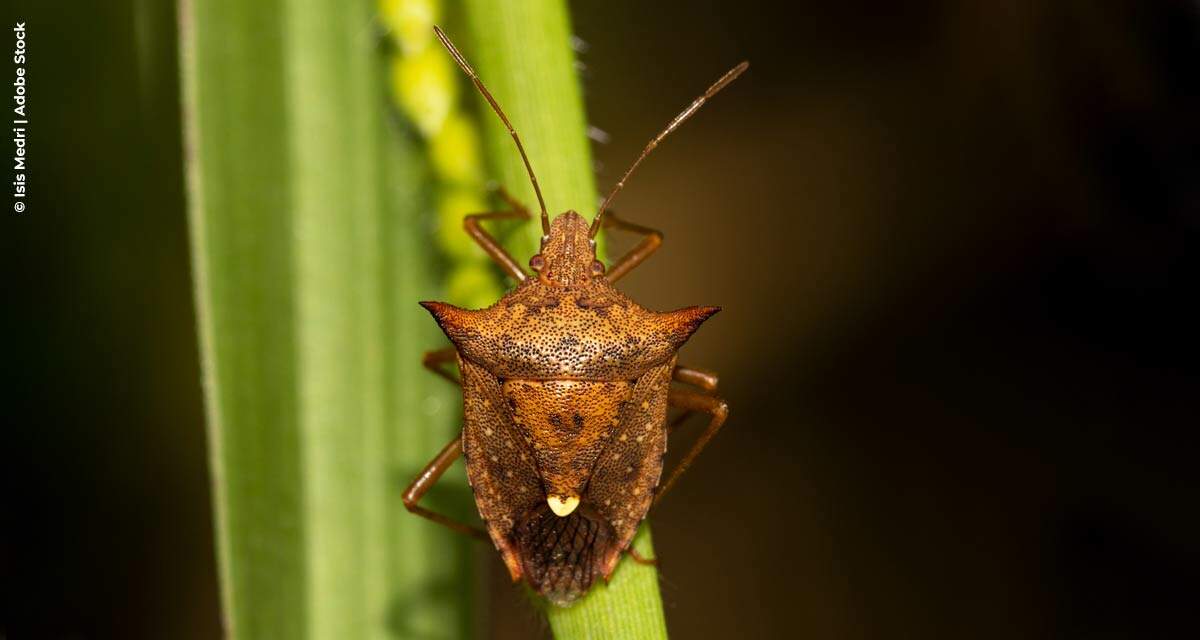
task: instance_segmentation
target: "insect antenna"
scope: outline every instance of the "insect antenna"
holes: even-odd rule
[[[748,62],[744,61],[727,72],[706,90],[703,95],[697,98],[686,108],[671,120],[664,130],[651,140],[637,159],[616,184],[601,205],[591,225],[589,232],[589,237],[594,238],[599,230],[603,216],[611,202],[624,186],[627,180],[649,153],[657,147],[659,143],[695,113],[711,98],[745,71],[750,66]]]
[[[516,131],[497,102],[485,86],[475,71],[445,34],[438,26],[434,26],[434,30],[437,37],[442,44],[449,52],[463,72],[467,74],[475,86],[487,101],[506,127],[514,141],[526,168],[538,201],[541,213],[541,223],[544,236],[549,236],[550,230],[549,217],[541,190],[522,143]]]

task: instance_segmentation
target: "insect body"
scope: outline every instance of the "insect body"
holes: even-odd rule
[[[706,100],[745,69],[745,62],[729,72],[655,138],[608,196],[591,223],[572,210],[550,219],[519,138],[478,76],[439,29],[437,35],[509,129],[524,160],[540,204],[543,235],[540,252],[530,259],[530,277],[479,224],[479,220],[530,215],[507,196],[513,211],[468,216],[464,227],[519,285],[490,308],[472,311],[437,302],[423,302],[454,346],[427,354],[425,366],[454,381],[440,366],[455,360],[461,373],[465,419],[461,437],[448,444],[404,493],[408,509],[459,531],[493,541],[515,581],[523,579],[553,603],[566,606],[588,590],[598,575],[607,580],[653,502],[661,497],[724,422],[728,407],[714,394],[717,376],[676,364],[676,352],[717,307],[692,307],[666,313],[647,311],[616,290],[612,283],[647,257],[662,243],[659,233],[604,214],[609,203],[644,157]],[[487,533],[423,508],[417,502],[461,452],[466,460],[468,476]],[[697,410],[710,416],[708,427],[666,481],[660,485],[668,435],[667,412],[671,406],[689,413]],[[642,242],[608,269],[596,258],[594,236],[602,225],[645,235]],[[671,386],[673,381],[699,388],[694,390]]]

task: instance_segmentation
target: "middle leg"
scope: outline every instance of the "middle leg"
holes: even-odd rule
[[[423,367],[442,378],[450,382],[456,386],[461,386],[461,382],[448,370],[443,366],[448,363],[455,362],[457,354],[456,349],[452,346],[425,352],[422,357],[422,363]]]
[[[654,504],[658,503],[691,464],[725,422],[728,415],[728,405],[721,397],[684,389],[672,389],[668,396],[668,405],[683,409],[684,413],[669,425],[672,429],[677,426],[692,412],[702,412],[711,416],[708,425],[681,460],[671,472],[656,492]]]
[[[419,501],[440,478],[450,466],[462,453],[461,437],[456,437],[437,454],[407,488],[403,495],[403,502],[408,511],[442,525],[454,531],[482,540],[489,540],[488,534],[480,528],[455,520],[443,514],[437,513],[419,505]]]
[[[713,372],[684,365],[676,365],[672,374],[674,381],[695,387],[708,394],[715,394],[718,388],[719,376]],[[691,410],[684,410],[668,424],[668,434],[672,433],[684,422],[696,412]]]
[[[420,500],[462,453],[461,436],[448,443],[426,466],[405,490],[402,498],[405,506],[410,512],[443,525],[457,532],[479,539],[488,540],[487,533],[478,528],[433,511],[419,505]],[[424,352],[422,359],[422,365],[433,373],[457,386],[462,383],[443,366],[456,360],[456,351],[453,345],[445,348]]]

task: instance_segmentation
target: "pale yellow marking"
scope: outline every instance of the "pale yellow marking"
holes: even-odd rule
[[[644,400],[643,400],[640,406],[642,410],[646,410],[650,407],[648,401]]]
[[[555,495],[547,496],[547,502],[553,512],[560,517],[566,517],[576,509],[580,501],[579,497],[575,495],[566,496],[565,499]]]

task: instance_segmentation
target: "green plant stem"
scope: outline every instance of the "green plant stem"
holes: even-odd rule
[[[565,3],[560,0],[533,0],[513,3],[500,0],[466,0],[466,16],[473,42],[468,57],[504,109],[520,135],[537,176],[551,217],[570,209],[589,217],[597,207],[597,196],[581,92],[570,43],[570,25]],[[485,115],[486,151],[496,179],[537,214],[537,201],[525,169],[504,126],[494,117],[486,114],[486,106],[480,110]],[[542,232],[539,223],[527,224],[523,241],[515,238],[508,247],[515,255],[527,257],[536,252]]]
[[[552,215],[570,208],[589,216],[595,212],[597,198],[580,88],[569,41],[571,32],[565,3],[558,0],[539,0],[513,3],[500,0],[465,0],[472,41],[466,53],[521,135]],[[655,568],[636,564],[626,557],[616,570],[610,585],[596,584],[591,593],[567,609],[547,605],[548,620],[558,640],[585,638],[665,638],[667,634]],[[501,183],[534,209],[537,202],[519,157],[505,128],[489,114],[485,118],[487,155]],[[542,228],[535,222],[509,248],[516,256],[529,257],[536,249]],[[655,557],[647,524],[643,526],[634,544],[643,557]]]
[[[405,512],[399,497],[405,483],[457,429],[451,390],[421,369],[418,357],[423,346],[437,344],[436,329],[414,301],[433,297],[437,283],[431,271],[421,192],[426,173],[419,153],[387,124],[385,83],[372,30],[370,3],[331,0],[184,0],[180,8],[190,225],[225,623],[230,638],[327,638],[462,637],[470,634],[466,544]],[[450,482],[466,500],[464,480],[452,474]]]

